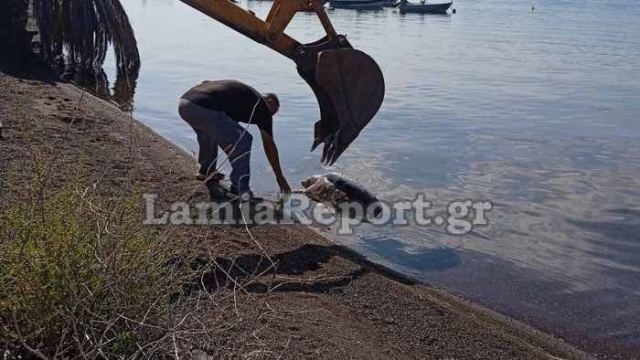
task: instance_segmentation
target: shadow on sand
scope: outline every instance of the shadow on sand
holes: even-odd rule
[[[195,269],[207,269],[197,283],[191,286],[191,290],[204,287],[208,291],[214,291],[226,287],[233,287],[242,284],[244,291],[256,293],[279,292],[299,292],[322,293],[338,292],[354,280],[370,272],[375,272],[405,284],[413,285],[417,282],[383,266],[370,261],[361,255],[347,248],[337,245],[326,246],[311,244],[307,244],[296,249],[270,256],[271,260],[262,254],[246,254],[231,258],[218,257],[214,258],[200,257],[191,262],[191,267]],[[358,269],[340,275],[312,277],[308,280],[301,275],[318,270],[334,257],[340,257],[358,265]],[[174,259],[171,263],[175,265],[180,261]]]

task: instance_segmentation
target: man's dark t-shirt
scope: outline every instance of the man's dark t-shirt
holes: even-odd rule
[[[220,80],[218,81],[206,81],[201,84],[194,87],[185,93],[182,98],[189,100],[197,105],[216,111],[223,111],[230,117],[237,122],[250,123],[255,124],[262,130],[273,136],[272,131],[272,115],[266,103],[258,92],[251,87],[241,82],[234,80]],[[251,115],[255,105],[255,112],[251,120]]]

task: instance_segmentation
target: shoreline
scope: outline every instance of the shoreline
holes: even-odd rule
[[[278,259],[280,266],[275,272],[278,277],[276,285],[265,280],[259,283],[268,291],[257,291],[243,299],[242,306],[249,315],[268,301],[270,310],[266,325],[256,316],[246,315],[241,318],[247,325],[233,334],[234,338],[251,344],[251,349],[278,352],[285,358],[470,358],[559,358],[582,359],[591,357],[560,339],[478,305],[422,284],[404,275],[368,260],[363,256],[302,225],[288,226],[267,225],[251,228],[253,233],[270,256]],[[162,200],[167,203],[191,194],[189,202],[206,197],[206,189],[192,177],[196,161],[186,151],[111,104],[69,84],[57,83],[45,73],[27,73],[16,76],[0,72],[0,85],[4,89],[0,99],[0,111],[4,139],[0,141],[2,172],[19,171],[17,182],[28,177],[29,151],[36,151],[50,157],[55,170],[51,175],[56,186],[63,186],[79,167],[88,172],[88,182],[95,184],[106,196],[134,184],[147,191],[162,193]],[[255,257],[259,250],[242,227],[213,226],[207,229],[189,228],[183,236],[190,236],[194,247],[226,258]],[[3,190],[3,199],[0,203],[11,204],[11,194]]]

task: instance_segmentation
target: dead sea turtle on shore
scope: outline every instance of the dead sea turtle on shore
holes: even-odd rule
[[[363,211],[370,216],[378,217],[382,211],[379,200],[369,191],[361,185],[350,179],[336,173],[331,173],[322,175],[314,175],[301,182],[304,188],[302,192],[312,200],[316,202],[330,205],[339,212],[346,208],[349,208],[349,217],[364,217],[362,212],[356,210],[357,205],[361,206]]]

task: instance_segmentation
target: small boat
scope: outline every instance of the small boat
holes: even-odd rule
[[[381,10],[384,6],[388,6],[389,0],[330,0],[329,3],[332,8],[352,9],[371,10]]]
[[[411,3],[406,0],[402,0],[396,5],[401,13],[424,13],[441,14],[445,14],[452,4],[452,2],[444,3],[433,4],[429,3],[425,3],[425,1],[421,1],[420,3]]]
[[[397,0],[385,0],[383,4],[384,7],[395,7],[397,3]]]

